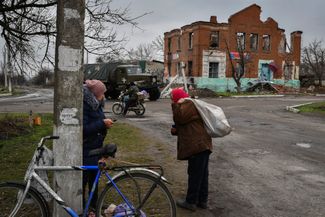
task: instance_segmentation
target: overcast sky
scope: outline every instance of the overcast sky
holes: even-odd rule
[[[151,43],[156,37],[160,36],[169,31],[197,21],[209,21],[211,15],[217,16],[218,22],[223,22],[227,23],[229,16],[254,3],[262,7],[261,20],[265,21],[269,16],[278,22],[279,28],[285,29],[286,37],[290,36],[290,33],[297,30],[303,31],[302,40],[302,45],[305,46],[315,39],[324,41],[323,45],[325,45],[325,0],[258,0],[254,1],[246,0],[114,0],[111,8],[124,8],[128,6],[130,11],[130,16],[137,16],[147,12],[153,12],[137,20],[142,30],[132,28],[128,25],[122,27],[118,27],[117,31],[121,36],[125,35],[129,38],[129,42],[124,46],[128,49],[135,48],[141,43]],[[89,62],[94,62],[96,57],[90,57]],[[3,47],[3,40],[0,39],[0,46]],[[0,56],[2,61],[1,53]]]
[[[303,46],[308,45],[308,43],[315,39],[321,40],[325,40],[325,0],[258,0],[254,1],[246,0],[159,0],[115,0],[113,5],[123,7],[128,5],[133,16],[138,15],[144,12],[152,12],[152,13],[138,20],[139,24],[143,31],[137,29],[129,30],[125,33],[131,38],[126,47],[135,47],[140,43],[149,43],[158,36],[173,29],[178,28],[196,21],[209,21],[211,15],[217,16],[218,22],[228,22],[229,16],[254,3],[262,7],[261,20],[265,21],[269,16],[279,23],[279,28],[285,29],[287,37],[294,31],[299,30],[303,31],[302,40]],[[125,28],[119,28],[120,33],[126,32]]]

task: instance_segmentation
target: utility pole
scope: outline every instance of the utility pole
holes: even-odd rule
[[[57,31],[55,59],[55,78],[54,101],[54,134],[61,138],[54,141],[54,145],[53,149],[54,155],[54,165],[58,166],[67,165],[82,165],[82,135],[83,97],[82,93],[83,75],[82,69],[83,63],[84,29],[85,5],[85,0],[58,0],[57,11]],[[82,213],[82,174],[80,171],[62,172],[57,171],[54,175],[54,184],[57,192],[67,204],[79,213]],[[66,212],[58,206],[54,205],[53,217],[63,217],[68,216]]]
[[[11,59],[11,55],[8,43],[7,45],[7,62],[6,66],[7,70],[6,70],[8,82],[8,89],[9,93],[12,93],[12,70]]]
[[[8,85],[7,70],[7,66],[8,68],[7,63],[7,54],[6,56],[7,48],[5,44],[3,53],[4,63],[4,85],[6,89]]]

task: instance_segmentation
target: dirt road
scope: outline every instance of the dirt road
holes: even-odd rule
[[[291,113],[285,110],[285,106],[298,104],[307,102],[325,100],[321,98],[309,97],[286,97],[278,98],[204,99],[209,102],[222,106],[234,130],[228,137],[214,139],[214,151],[211,156],[210,169],[209,210],[198,210],[194,213],[178,209],[179,216],[189,217],[194,216],[251,217],[325,217],[325,118]],[[171,188],[176,198],[185,196],[186,187],[186,162],[176,160],[176,138],[170,135],[169,131],[172,120],[169,100],[161,100],[147,103],[147,111],[144,118],[138,118],[131,114],[124,120],[138,127],[142,128],[144,133],[149,136],[161,141],[164,147],[156,157],[157,161],[163,165],[167,172],[167,176],[174,184]]]
[[[286,111],[285,106],[317,101],[324,101],[325,97],[301,97],[287,96],[280,98],[211,98],[205,100],[223,108],[234,131],[226,137],[214,139],[214,151],[211,156],[210,165],[209,210],[198,210],[194,213],[178,209],[178,216],[183,217],[211,216],[218,217],[325,217],[325,117],[296,114]],[[176,160],[176,138],[170,135],[169,131],[172,123],[170,100],[161,99],[156,102],[146,102],[147,110],[143,118],[139,118],[132,114],[123,119],[119,119],[142,129],[146,135],[158,141],[162,145],[152,147],[152,152],[157,162],[165,168],[166,176],[173,184],[171,188],[176,198],[185,196],[187,179],[186,170],[186,162]],[[0,112],[16,111],[21,112],[32,110],[36,112],[53,112],[52,99],[27,100],[25,98],[18,100],[14,98],[0,99]],[[107,109],[113,103],[107,102]]]

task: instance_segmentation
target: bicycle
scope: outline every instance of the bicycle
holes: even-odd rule
[[[157,216],[176,217],[176,206],[173,198],[165,183],[169,183],[163,176],[163,170],[161,166],[153,165],[119,166],[110,166],[101,164],[94,166],[38,166],[45,147],[45,141],[52,139],[59,139],[59,136],[48,136],[42,138],[38,144],[28,168],[26,172],[24,183],[10,182],[5,182],[0,184],[0,217],[28,216],[32,217],[49,217],[51,213],[48,205],[44,198],[31,184],[31,180],[36,180],[70,216],[76,217],[81,216],[86,217],[93,194],[95,187],[99,182],[100,177],[104,174],[108,180],[104,188],[99,195],[97,202],[96,213],[96,217],[114,216],[112,217],[125,216],[134,217]],[[97,176],[86,204],[83,214],[79,215],[63,201],[60,197],[35,171],[69,171],[77,170],[81,171],[88,170],[97,170]],[[92,151],[90,155],[98,155],[113,158],[117,150],[116,145],[110,144],[100,149]],[[110,207],[114,203],[117,207],[111,216],[106,213]],[[118,173],[111,177],[108,171],[115,171]]]

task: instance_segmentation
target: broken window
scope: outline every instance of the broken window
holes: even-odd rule
[[[192,49],[193,47],[193,39],[194,33],[192,32],[190,33],[189,34],[189,49]]]
[[[278,50],[279,53],[285,53],[286,49],[286,39],[284,35],[281,39]]]
[[[284,65],[284,79],[287,80],[291,80],[292,78],[293,71],[294,67],[292,64],[288,64],[288,63]]]
[[[219,32],[212,32],[211,34],[210,43],[210,47],[216,48],[219,47]]]
[[[253,51],[257,51],[258,49],[258,34],[252,33],[250,35],[250,50]]]
[[[209,78],[218,78],[218,71],[219,63],[217,62],[210,62],[209,65]]]
[[[171,38],[168,38],[168,52],[171,52]]]
[[[171,66],[172,68],[171,62],[168,62],[168,72],[169,78],[171,75]]]
[[[181,50],[181,37],[179,35],[178,40],[178,50]]]
[[[245,50],[245,33],[243,32],[238,32],[237,35],[237,47],[239,51]]]
[[[263,51],[270,51],[270,35],[263,35]]]
[[[176,71],[177,69],[177,74],[180,74],[181,72],[181,62],[178,62],[177,64],[177,68]]]
[[[192,76],[193,72],[192,74],[192,61],[188,61],[188,76]]]

